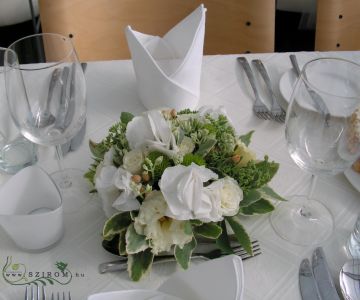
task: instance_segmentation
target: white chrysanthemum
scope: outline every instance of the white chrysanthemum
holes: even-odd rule
[[[252,161],[256,159],[256,154],[249,148],[240,140],[238,140],[235,148],[234,154],[240,156],[240,160],[238,163],[239,166],[246,166],[249,161]]]
[[[159,191],[152,191],[145,199],[140,208],[138,216],[135,219],[134,226],[135,230],[138,234],[145,235],[150,242],[152,247],[152,252],[155,254],[165,251],[170,251],[172,245],[178,245],[182,247],[192,239],[192,235],[185,234],[184,227],[185,222],[173,219],[165,216],[165,213],[167,209],[167,205],[161,192]]]
[[[124,155],[123,160],[123,168],[133,174],[140,174],[142,170],[142,167],[144,160],[143,152],[139,149],[135,149],[128,152]]]

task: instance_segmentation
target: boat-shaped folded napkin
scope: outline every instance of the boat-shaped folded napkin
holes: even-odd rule
[[[188,108],[193,109],[197,106],[200,95],[200,81],[203,51],[205,28],[205,14],[206,10],[202,4],[198,8],[174,27],[163,37],[148,35],[135,31],[129,26],[126,27],[125,31],[136,75],[138,92],[141,101],[146,108],[151,109],[162,107],[174,108],[177,110]]]

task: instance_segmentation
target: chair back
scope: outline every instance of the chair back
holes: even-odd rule
[[[39,0],[39,7],[41,23],[43,32],[49,32],[60,33],[67,36],[72,36],[80,59],[85,61],[96,60],[129,59],[130,55],[124,32],[125,25],[130,25],[135,30],[148,34],[162,36],[203,2],[207,10],[206,28],[204,50],[204,54],[230,54],[252,52],[274,52],[275,22],[275,0],[228,0],[224,1],[214,0],[83,0]]]
[[[329,51],[356,50],[360,49],[360,0],[317,0],[317,16],[315,42],[315,50],[320,51]]]

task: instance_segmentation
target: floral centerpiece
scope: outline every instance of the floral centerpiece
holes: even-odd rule
[[[215,110],[207,107],[202,107],[198,111],[152,110],[135,117],[129,113],[122,113],[119,122],[110,128],[108,136],[99,143],[90,142],[90,148],[95,160],[85,175],[93,185],[103,202],[105,212],[108,217],[103,229],[103,240],[113,242],[119,255],[127,255],[129,276],[136,281],[151,269],[154,256],[166,251],[172,251],[179,265],[184,269],[188,268],[192,252],[195,248],[199,237],[213,240],[220,249],[226,253],[232,253],[226,228],[231,228],[237,240],[248,253],[252,253],[250,238],[241,223],[241,217],[267,213],[275,209],[271,200],[284,200],[267,185],[277,172],[279,164],[269,161],[266,155],[263,160],[258,160],[253,152],[248,147],[253,131],[238,137],[223,108]]]

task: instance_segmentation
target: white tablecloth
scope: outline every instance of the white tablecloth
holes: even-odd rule
[[[130,281],[126,272],[100,275],[97,270],[98,264],[116,258],[103,250],[101,244],[101,230],[105,219],[98,199],[94,196],[89,196],[88,202],[82,208],[80,213],[65,214],[65,236],[52,250],[41,253],[27,253],[16,248],[12,242],[0,228],[0,270],[5,266],[7,258],[11,258],[13,268],[8,269],[0,274],[0,300],[23,299],[24,286],[11,285],[5,279],[15,281],[14,277],[19,276],[17,283],[23,283],[25,279],[20,279],[21,274],[25,274],[28,281],[50,276],[56,279],[53,286],[47,281],[47,290],[71,290],[74,300],[86,299],[88,295],[96,292],[135,288],[156,288],[163,281],[165,277],[175,271],[176,265],[156,266],[148,277],[138,283]],[[284,125],[272,121],[256,119],[252,111],[253,93],[241,67],[237,64],[236,55],[204,57],[201,85],[201,96],[200,105],[224,105],[238,132],[242,134],[254,129],[251,147],[260,158],[265,154],[281,164],[279,171],[271,183],[272,187],[283,196],[299,193],[305,193],[309,187],[310,176],[299,169],[288,155],[284,137]],[[138,115],[145,110],[137,96],[134,71],[131,61],[90,62],[86,73],[88,106],[87,129],[87,136],[81,148],[65,157],[66,166],[86,170],[92,161],[87,144],[88,138],[98,141],[105,136],[109,127],[118,120],[121,111],[128,111]],[[294,246],[278,237],[270,225],[269,217],[265,215],[242,219],[251,237],[260,240],[262,254],[244,262],[245,284],[245,300],[256,299],[300,299],[298,283],[298,270],[300,261],[305,257],[310,257],[313,247]],[[330,240],[323,244],[335,281],[340,265],[344,262],[336,252],[349,235],[360,208],[359,194],[342,174],[331,178],[319,179],[314,195],[328,206],[335,218],[335,231]],[[278,83],[282,74],[291,67],[287,54],[247,54],[248,59],[259,57],[264,61],[279,97]],[[316,56],[340,55],[360,62],[360,52],[348,52],[346,53],[298,53],[300,64]],[[40,149],[38,164],[50,173],[58,169],[54,155]],[[58,262],[67,263],[67,273],[63,275],[54,264]],[[5,182],[9,176],[0,175],[0,184]]]

